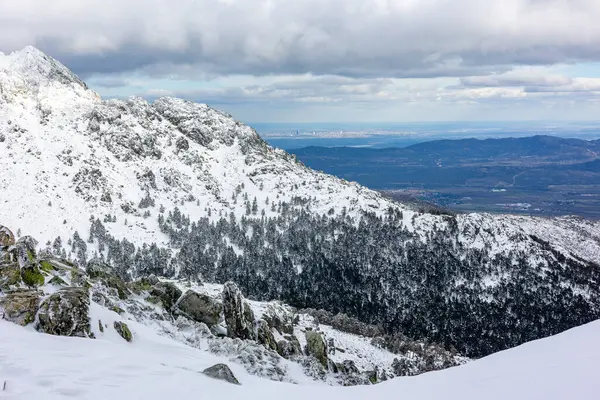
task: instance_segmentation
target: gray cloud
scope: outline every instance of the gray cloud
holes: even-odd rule
[[[461,78],[460,81],[463,87],[520,87],[524,86],[541,87],[553,87],[557,86],[568,85],[572,83],[572,78],[559,75],[550,75],[538,73],[536,74],[508,74],[481,76],[474,76]]]
[[[113,73],[141,69],[153,75],[162,76],[175,73],[190,77],[213,75],[244,74],[259,75],[312,73],[316,75],[339,75],[353,77],[420,77],[484,75],[506,71],[514,64],[542,65],[580,61],[600,61],[600,3],[596,0],[430,0],[426,1],[346,0],[181,0],[176,3],[166,0],[63,0],[59,2],[22,0],[0,2],[0,51],[11,51],[32,43],[64,62],[84,77],[98,72]]]
[[[138,95],[152,100],[162,96],[172,96],[212,104],[265,103],[275,104],[283,102],[288,103],[334,103],[338,102],[353,103],[361,103],[390,100],[399,89],[392,80],[383,78],[374,78],[356,79],[337,76],[303,76],[296,78],[291,78],[268,84],[260,85],[254,84],[235,87],[170,90],[149,90],[141,91]]]

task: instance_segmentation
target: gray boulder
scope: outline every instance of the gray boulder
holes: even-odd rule
[[[114,274],[113,268],[100,259],[93,259],[88,262],[86,267],[86,271],[88,275],[91,279],[104,278],[108,277]]]
[[[133,336],[127,324],[123,322],[119,321],[115,321],[114,324],[114,328],[120,336],[128,342],[132,342]]]
[[[336,365],[339,371],[339,372],[348,375],[355,375],[360,373],[353,360],[345,360],[341,363]]]
[[[224,286],[222,295],[223,301],[223,309],[225,320],[227,327],[228,336],[233,338],[248,339],[254,339],[254,315],[249,305],[245,302],[241,292],[237,285],[232,282],[227,282]]]
[[[167,310],[171,310],[176,303],[182,295],[182,291],[178,288],[172,283],[168,282],[157,282],[154,286],[150,291],[150,295],[155,297],[161,300],[163,307]]]
[[[34,321],[36,314],[38,310],[42,294],[40,291],[32,290],[16,290],[7,293],[6,296],[0,298],[0,308],[3,309],[3,319],[10,321],[19,325],[24,326]]]
[[[212,378],[222,380],[230,383],[239,385],[240,384],[230,369],[226,364],[217,364],[204,370],[203,373],[208,376]]]
[[[298,340],[295,336],[291,335],[285,335],[284,338],[286,340],[280,340],[277,344],[277,353],[283,357],[287,359],[296,356],[302,355],[302,351],[301,346]]]
[[[269,325],[265,320],[261,319],[261,320],[257,321],[256,328],[256,340],[265,347],[272,350],[277,351],[278,347],[278,343],[276,341],[272,331]]]
[[[269,325],[271,328],[275,328],[280,334],[293,334],[294,328],[294,315],[286,310],[285,308],[277,304],[270,304],[267,308],[262,317]]]
[[[24,236],[17,240],[14,246],[14,250],[15,256],[21,268],[26,268],[37,267],[37,255],[36,248],[38,243],[35,239],[30,236]]]
[[[202,322],[209,326],[215,325],[219,322],[220,316],[223,306],[218,301],[207,295],[197,293],[189,289],[179,300],[175,305],[174,310],[175,314],[184,316],[190,319],[198,322]]]
[[[327,369],[328,365],[327,347],[322,335],[320,333],[310,330],[305,332],[306,342],[307,340],[306,349],[306,353],[314,357]]]
[[[21,270],[16,262],[2,264],[0,261],[0,290],[5,291],[10,289],[10,288],[19,286],[21,282]]]
[[[70,287],[62,289],[48,297],[41,305],[38,315],[38,321],[35,328],[39,331],[45,333],[62,336],[67,336],[90,337],[91,331],[89,312],[90,301],[88,291],[83,288]]]

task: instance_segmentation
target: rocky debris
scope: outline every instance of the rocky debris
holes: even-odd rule
[[[152,290],[154,285],[158,284],[160,282],[156,276],[151,275],[147,277],[143,277],[128,284],[129,289],[136,294],[140,295],[144,291],[148,292]]]
[[[465,362],[465,358],[445,350],[440,346],[434,344],[430,345],[423,345],[419,348],[414,342],[411,345],[412,350],[406,350],[401,353],[404,357],[395,358],[392,364],[392,370],[396,376],[412,376],[431,371],[443,369],[462,364]]]
[[[276,329],[281,335],[288,334],[293,334],[296,317],[282,306],[274,304],[269,304],[267,308],[262,317],[269,325],[272,328]]]
[[[283,357],[289,359],[293,357],[302,355],[302,351],[301,346],[298,340],[295,336],[291,335],[285,335],[284,338],[286,340],[280,340],[277,344],[277,353]]]
[[[377,383],[377,370],[361,373],[352,360],[345,360],[341,363],[335,364],[331,364],[338,376],[338,381],[341,385],[346,386],[367,385]]]
[[[272,331],[268,324],[265,320],[262,319],[257,321],[256,328],[256,340],[268,349],[275,351],[279,350],[278,349],[278,344],[276,341]]]
[[[384,348],[393,353],[400,356],[394,360],[392,367],[393,371],[396,376],[411,376],[430,371],[437,370],[459,365],[464,364],[468,359],[462,356],[454,349],[446,350],[442,346],[432,343],[416,341],[398,333],[393,335],[387,335],[383,337],[377,337],[372,339],[371,344],[377,347]]]
[[[30,236],[25,236],[18,239],[14,246],[14,253],[20,267],[23,268],[34,267],[36,263],[37,255],[36,248],[38,243],[35,239]]]
[[[143,277],[139,280],[142,284],[152,287],[150,286],[154,286],[160,283],[160,280],[154,275],[150,275],[148,276]]]
[[[131,292],[126,283],[118,276],[116,274],[114,269],[103,261],[99,259],[92,259],[87,263],[86,270],[88,277],[94,280],[100,280],[118,296],[122,300],[127,299]]]
[[[15,290],[6,294],[6,296],[0,297],[0,308],[3,309],[3,319],[24,326],[34,321],[36,313],[37,313],[42,295],[41,291],[33,290]]]
[[[114,305],[110,299],[104,294],[99,291],[94,289],[92,292],[91,299],[94,302],[102,306],[109,308],[113,306],[115,306]]]
[[[0,291],[5,291],[18,286],[21,282],[21,272],[19,267],[17,263],[13,262],[14,263],[0,264]]]
[[[204,370],[203,374],[212,378],[222,380],[230,383],[239,385],[240,384],[229,367],[225,364],[217,364]]]
[[[91,330],[89,312],[90,301],[88,292],[85,288],[69,287],[60,290],[49,297],[44,301],[40,307],[38,315],[38,321],[35,328],[41,332],[55,335],[66,336],[91,337]]]
[[[85,272],[75,267],[75,268],[71,269],[70,274],[71,286],[82,287],[89,287],[91,286],[88,280],[88,276],[85,273]]]
[[[209,326],[216,325],[219,321],[223,306],[218,301],[207,295],[188,290],[177,302],[174,307],[174,313],[180,315],[184,316],[198,322],[202,322]]]
[[[115,321],[114,324],[114,328],[121,337],[128,342],[132,342],[133,336],[127,324],[121,321]]]
[[[368,337],[373,337],[381,335],[384,329],[376,325],[370,325],[358,320],[343,313],[338,314],[334,314],[328,311],[322,309],[318,310],[309,308],[298,311],[301,313],[310,315],[316,319],[317,319],[320,324],[328,325],[340,331]]]
[[[48,283],[57,286],[67,286],[67,283],[59,276],[55,276],[51,278]]]
[[[177,302],[182,295],[182,291],[176,286],[172,283],[168,282],[158,282],[158,279],[153,288],[150,291],[150,295],[160,299],[165,309],[170,311]],[[147,284],[151,284],[150,278],[147,278]]]
[[[327,369],[328,367],[327,347],[322,335],[320,333],[310,330],[306,330],[305,335],[307,344],[306,345],[306,353],[316,358],[320,362],[323,367]]]
[[[178,151],[185,151],[189,149],[189,144],[188,140],[184,137],[179,137],[176,141],[176,143],[175,144]]]
[[[227,326],[228,336],[233,338],[248,339],[254,339],[254,315],[250,307],[244,300],[242,293],[236,284],[232,282],[228,282],[224,285],[222,294],[223,302],[223,309],[225,320]]]
[[[119,299],[124,300],[128,298],[131,293],[130,289],[127,286],[124,281],[117,276],[113,275],[108,277],[104,279],[104,283],[118,295]]]
[[[15,237],[11,230],[4,226],[0,225],[0,250],[4,249],[2,248],[7,248],[14,245],[15,243]]]
[[[93,259],[88,262],[86,267],[86,271],[90,279],[106,278],[115,274],[112,267],[99,259]]]
[[[343,374],[350,375],[354,374],[358,374],[360,373],[359,369],[355,365],[354,361],[350,360],[344,360],[342,363],[336,364],[338,371]]]
[[[328,338],[327,342],[328,354],[336,355],[335,354],[336,350],[334,338]]]

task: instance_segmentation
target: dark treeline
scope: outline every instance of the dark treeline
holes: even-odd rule
[[[456,216],[442,216],[446,223],[427,232],[425,239],[408,231],[400,211],[390,210],[383,218],[366,212],[358,219],[332,209],[327,215],[317,216],[310,212],[305,199],[295,198],[290,204],[281,202],[276,205],[279,215],[275,218],[261,217],[250,201],[246,216],[238,219],[232,214],[213,222],[206,218],[194,221],[176,209],[159,214],[160,229],[169,237],[173,251],[150,244],[137,247],[127,240],[117,241],[109,235],[100,219],[93,219],[88,242],[96,242],[100,251],[99,257],[110,263],[123,277],[138,277],[151,274],[223,283],[228,280],[234,280],[249,297],[259,300],[280,299],[296,307],[324,309],[334,313],[346,313],[367,323],[380,325],[389,333],[401,333],[410,337],[443,344],[448,349],[453,347],[466,356],[479,357],[535,339],[557,333],[600,317],[600,267],[565,256],[540,239],[523,237],[513,239],[532,241],[538,250],[537,263],[533,263],[529,254],[514,252],[508,256],[492,255],[489,248],[477,249],[465,248],[458,239],[460,234]],[[74,256],[83,264],[89,256],[86,243],[77,235],[69,242]],[[113,223],[114,219],[107,215],[103,223]]]

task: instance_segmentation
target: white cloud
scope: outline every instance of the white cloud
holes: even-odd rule
[[[177,0],[54,0],[0,0],[0,51],[9,52],[31,43],[67,64],[105,96],[143,95],[151,98],[170,94],[213,104],[252,120],[310,119],[425,120],[538,117],[585,118],[594,116],[600,91],[600,80],[563,73],[555,67],[600,60],[600,0]]]
[[[31,43],[66,61],[81,73],[148,68],[159,74],[181,68],[189,73],[232,74],[258,74],[304,73],[357,76],[392,77],[467,76],[504,70],[512,64],[546,64],[582,60],[600,60],[600,2],[593,0],[429,0],[412,1],[356,0],[180,0],[174,3],[169,0],[58,0],[50,2],[39,0],[0,1],[0,49],[10,51]]]

